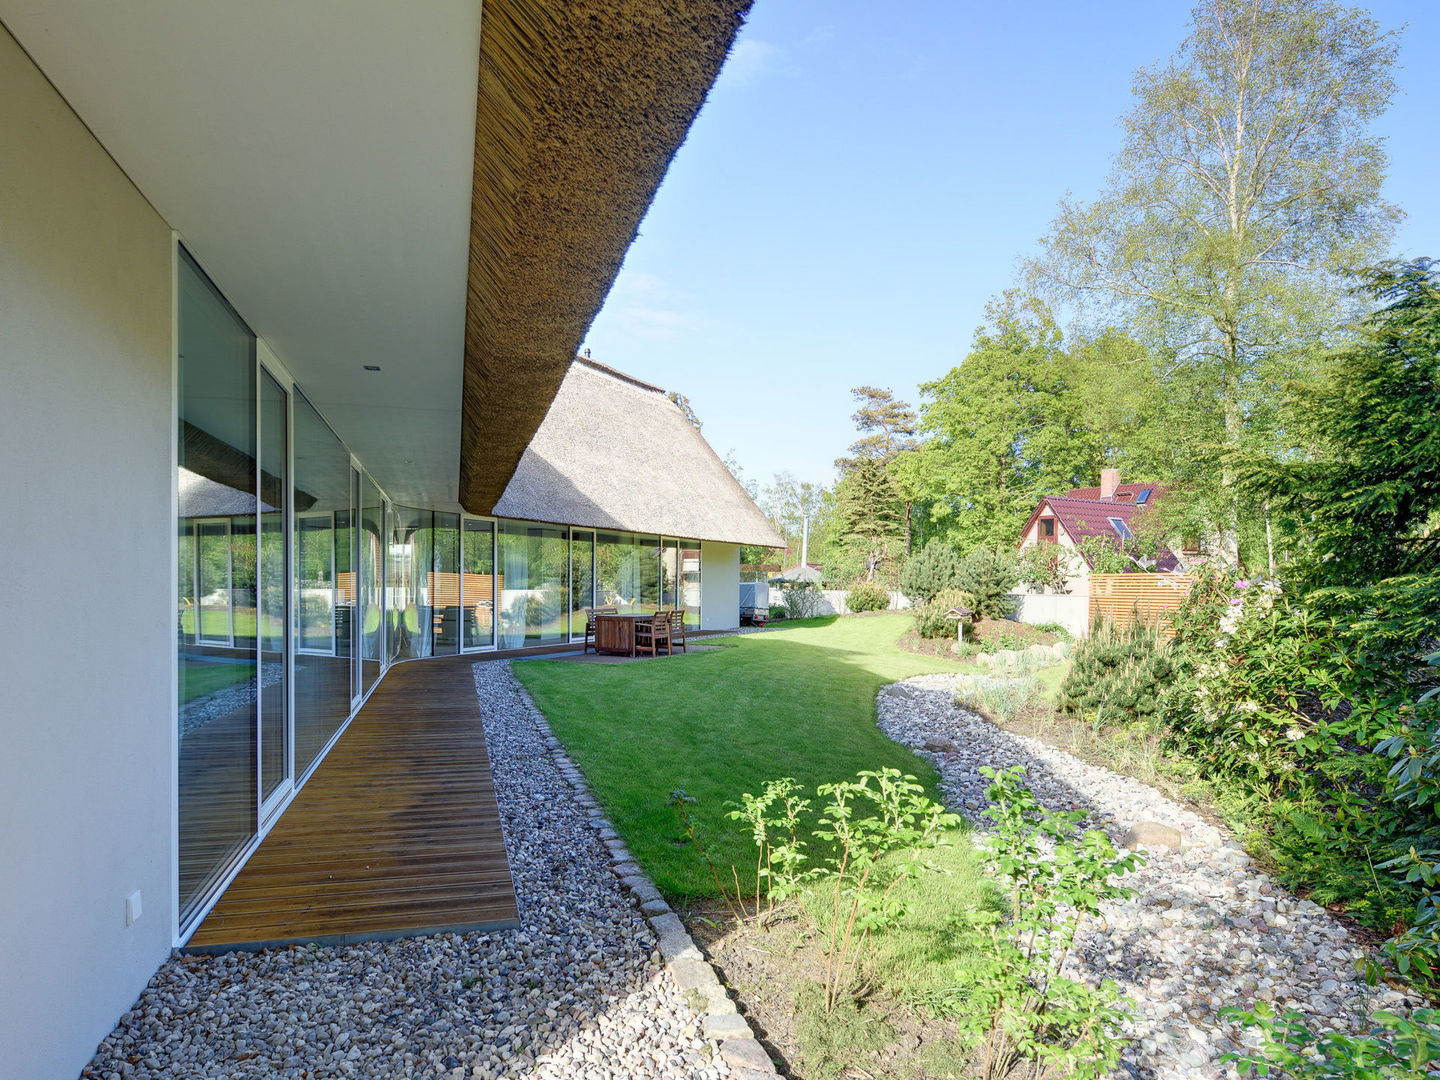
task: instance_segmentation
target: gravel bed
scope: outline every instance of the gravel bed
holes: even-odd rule
[[[490,757],[522,922],[518,930],[434,936],[342,947],[298,947],[220,956],[175,958],[163,965],[81,1075],[94,1078],[307,1077],[581,1078],[585,1080],[680,1078],[731,1080],[733,1072],[702,1036],[698,1017],[663,965],[656,938],[612,870],[611,859],[577,794],[561,774],[506,662],[488,662],[474,668]]]
[[[1389,987],[1367,988],[1354,966],[1367,952],[1325,909],[1294,897],[1253,866],[1240,845],[1223,832],[1139,781],[1096,767],[1038,741],[1006,732],[954,703],[956,675],[925,675],[885,687],[878,696],[878,722],[888,736],[923,753],[937,765],[946,803],[983,826],[986,781],[978,767],[1026,765],[1029,785],[1042,803],[1054,809],[1087,809],[1089,826],[1103,828],[1117,842],[1131,826],[1148,821],[1181,831],[1182,849],[1148,851],[1148,865],[1126,880],[1140,895],[1103,909],[1107,925],[1088,928],[1078,946],[1073,977],[1115,980],[1134,1004],[1137,1018],[1125,1033],[1133,1040],[1124,1054],[1125,1074],[1150,1078],[1215,1078],[1228,1075],[1217,1059],[1236,1048],[1236,1029],[1215,1017],[1220,1008],[1263,1000],[1305,1013],[1313,1029],[1353,1031],[1364,1027],[1369,1013],[1379,1008],[1401,1011],[1420,1003]]]
[[[179,726],[182,737],[218,718],[244,710],[254,711],[256,697],[256,690],[253,680],[242,684],[226,687],[209,695],[184,703],[179,709]],[[263,688],[278,684],[283,677],[282,664],[262,664],[260,683]]]

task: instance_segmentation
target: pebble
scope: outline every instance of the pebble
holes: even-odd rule
[[[589,1080],[616,1078],[732,1080],[733,1070],[702,1037],[700,1020],[660,961],[659,941],[625,891],[587,806],[551,756],[558,745],[537,727],[532,707],[504,661],[475,665],[482,718],[521,919],[520,928],[501,932],[452,934],[332,947],[305,946],[167,961],[81,1073],[84,1078],[246,1078],[419,1077],[485,1080],[524,1076]]]

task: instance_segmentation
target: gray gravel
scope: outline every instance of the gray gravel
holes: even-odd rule
[[[453,934],[344,947],[300,947],[212,957],[177,958],[167,962],[97,1052],[84,1077],[324,1077],[582,1078],[586,1080],[687,1077],[727,1080],[733,1072],[701,1036],[698,1018],[661,963],[657,940],[612,870],[610,857],[578,796],[556,766],[505,662],[477,664],[475,676],[522,922],[518,930],[486,934]]]
[[[1263,1000],[1307,1014],[1313,1029],[1355,1031],[1377,1007],[1404,1012],[1413,1003],[1393,988],[1368,989],[1354,967],[1366,952],[1325,909],[1294,897],[1252,865],[1242,849],[1228,835],[1139,781],[1093,766],[1041,742],[1006,732],[954,704],[956,676],[930,674],[885,687],[878,696],[878,723],[890,737],[925,754],[938,766],[946,803],[983,825],[977,814],[986,804],[980,766],[1026,765],[1029,787],[1051,809],[1087,809],[1090,827],[1104,828],[1117,842],[1134,823],[1151,822],[1179,829],[1184,839],[1181,851],[1148,851],[1148,865],[1126,880],[1140,896],[1104,909],[1106,924],[1085,931],[1071,975],[1093,982],[1113,978],[1133,1002],[1138,1017],[1127,1033],[1133,1040],[1125,1054],[1126,1074],[1162,1078],[1216,1078],[1227,1074],[1218,1057],[1235,1048],[1235,1028],[1216,1019],[1218,1009]]]

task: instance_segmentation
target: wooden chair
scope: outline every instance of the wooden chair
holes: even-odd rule
[[[583,643],[582,654],[589,653],[592,649],[598,653],[598,649],[595,645],[596,615],[618,614],[618,610],[613,607],[587,607],[583,609],[586,615],[586,624]]]
[[[673,609],[668,613],[670,621],[669,630],[669,648],[672,654],[677,642],[682,652],[688,652],[687,641],[687,630],[685,622],[685,609]]]
[[[666,654],[670,654],[670,618],[668,612],[658,611],[650,619],[636,619],[635,624],[635,651],[637,655],[644,653],[653,657],[658,655],[662,645]]]

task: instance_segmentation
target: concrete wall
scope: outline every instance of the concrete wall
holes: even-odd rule
[[[702,597],[701,630],[725,630],[739,628],[739,545],[703,541],[701,547],[701,575]]]
[[[849,590],[823,590],[824,599],[817,614],[846,614],[850,613],[847,601]],[[894,611],[907,610],[913,606],[910,600],[902,593],[897,590],[889,590],[889,596],[890,600],[888,610]]]
[[[0,574],[0,684],[5,694],[0,722],[0,882],[5,885],[0,935],[0,1072],[9,1080],[75,1077],[166,955],[173,941],[172,816],[174,599],[172,477],[172,242],[169,230],[6,32],[0,31],[0,288],[0,518],[5,522]],[[141,892],[142,917],[126,927],[126,898]]]
[[[1089,604],[1088,593],[1075,595],[1057,594],[1011,593],[1011,597],[1015,604],[1014,619],[1033,625],[1058,624],[1065,627],[1075,638],[1086,637],[1089,629]]]

